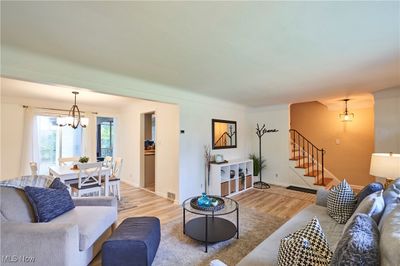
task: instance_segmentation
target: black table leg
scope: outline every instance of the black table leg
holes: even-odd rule
[[[207,254],[208,250],[208,215],[206,215],[205,218],[205,251]]]
[[[183,208],[183,234],[186,234],[186,229],[185,231],[186,227],[185,229],[186,226],[185,219],[185,208]]]
[[[237,209],[237,239],[239,239],[239,206]]]

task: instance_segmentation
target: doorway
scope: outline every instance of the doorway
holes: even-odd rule
[[[142,178],[143,182],[141,182],[142,186],[143,187],[148,190],[155,192],[155,188],[156,184],[155,180],[156,148],[156,115],[154,111],[149,113],[144,113],[142,116],[142,134],[143,138],[142,139],[143,150],[142,163],[143,161],[142,168]]]
[[[113,155],[114,132],[114,118],[110,117],[97,117],[97,127],[96,132],[97,140],[96,151],[97,161],[103,161],[105,157],[109,156],[112,157]]]

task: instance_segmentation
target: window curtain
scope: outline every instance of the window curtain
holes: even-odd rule
[[[96,115],[95,115],[91,113],[88,113],[84,115],[89,119],[89,123],[86,128],[83,129],[83,145],[84,149],[83,151],[84,155],[89,157],[90,162],[95,162],[97,161],[96,148],[97,150],[96,133],[96,124],[97,126],[96,119]]]
[[[30,175],[31,171],[29,163],[32,162],[39,162],[39,150],[38,135],[37,118],[37,114],[36,110],[30,107],[24,108],[24,118],[22,148],[21,154],[20,169],[20,175]]]

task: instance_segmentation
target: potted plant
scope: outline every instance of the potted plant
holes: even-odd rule
[[[90,158],[86,156],[82,156],[81,158],[80,156],[79,162],[82,163],[88,163],[89,159]]]
[[[261,171],[266,167],[266,163],[265,159],[256,156],[255,153],[249,155],[249,159],[253,160],[253,175],[254,177],[258,177],[260,172]],[[260,163],[260,158],[261,160],[261,164]],[[260,165],[261,166],[261,170],[260,167]]]

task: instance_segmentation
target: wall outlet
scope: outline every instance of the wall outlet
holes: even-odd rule
[[[167,198],[171,200],[175,200],[175,194],[171,192],[168,192],[167,194]]]

